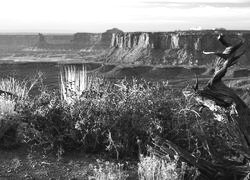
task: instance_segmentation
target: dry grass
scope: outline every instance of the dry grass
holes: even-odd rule
[[[30,91],[37,83],[40,79],[41,79],[42,75],[41,73],[38,73],[33,79],[20,81],[18,80],[13,77],[9,77],[4,79],[0,79],[0,90],[1,90],[12,93],[12,94],[16,95],[19,99],[23,99],[27,98]]]
[[[13,145],[18,142],[19,137],[17,137],[19,132],[18,133],[18,128],[22,122],[18,118],[18,114],[16,111],[16,104],[21,103],[23,103],[27,98],[28,100],[30,90],[31,90],[40,78],[41,74],[37,75],[33,80],[27,81],[19,81],[16,79],[12,77],[7,78],[3,79],[0,79],[0,90],[13,94],[13,96],[6,93],[2,93],[0,96],[0,134],[1,146],[4,147],[9,147]],[[14,132],[12,133],[9,132]]]
[[[16,101],[15,97],[18,97],[18,100],[23,100],[27,98],[31,89],[32,89],[39,80],[41,78],[42,74],[38,74],[34,79],[27,81],[29,80],[23,81],[19,81],[16,79],[12,77],[7,78],[3,79],[0,79],[0,90],[12,93],[15,96],[11,96],[4,94],[3,93],[0,97],[0,112],[1,116],[6,115],[12,115],[16,113],[15,111],[15,107]]]
[[[161,159],[153,155],[145,157],[141,156],[140,161],[138,165],[138,174],[139,180],[183,180],[186,169],[186,164],[181,162],[181,166],[178,166],[179,157],[175,155],[174,159],[170,159],[167,155],[165,159]]]
[[[97,165],[93,166],[91,163],[90,168],[92,171],[92,175],[91,175],[87,178],[90,180],[125,180],[128,176],[128,175],[123,169],[123,164],[117,163],[117,164],[112,162],[106,161],[107,162],[101,161],[97,159]]]
[[[15,114],[14,108],[15,110],[15,103],[11,98],[7,97],[6,97],[2,95],[1,97],[0,95],[0,116],[11,115]]]

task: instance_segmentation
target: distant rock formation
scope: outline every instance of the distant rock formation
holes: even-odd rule
[[[123,33],[122,31],[116,28],[112,28],[114,29],[110,29],[103,33],[77,33],[73,35],[72,44],[75,49],[91,49],[93,50],[108,49],[110,46],[112,38],[112,34],[116,34]]]
[[[217,31],[207,30],[202,31],[192,31],[170,32],[158,32],[154,33],[146,32],[121,33],[113,34],[111,42],[111,48],[108,53],[106,58],[106,62],[117,63],[149,64],[181,65],[200,65],[209,64],[214,57],[212,56],[205,56],[202,54],[202,50],[217,50],[223,48],[221,44],[217,42],[215,34],[219,33]],[[247,43],[244,48],[248,51],[242,58],[241,62],[250,64],[248,60],[250,57],[250,32],[229,31],[225,33],[232,39],[233,38],[236,42],[240,32]]]
[[[45,39],[45,36],[42,34],[40,33],[38,34],[39,38],[38,36],[38,41],[36,45],[34,45],[38,48],[42,49],[47,47],[48,45],[48,44]]]
[[[117,28],[111,28],[113,29],[106,30],[106,32],[104,33],[109,34],[114,34],[123,33],[123,31]]]
[[[94,57],[92,60],[108,62],[109,63],[139,64],[150,65],[157,65],[161,64],[166,65],[191,65],[189,66],[211,64],[214,59],[214,56],[206,56],[202,54],[202,50],[209,50],[207,51],[219,50],[223,48],[221,44],[217,42],[215,33],[216,35],[221,31],[232,41],[237,41],[238,36],[243,36],[246,42],[243,48],[247,51],[245,55],[241,57],[240,63],[250,65],[250,31],[236,31],[216,30],[187,31],[165,32],[136,32],[126,33],[116,28],[112,28],[103,33],[77,33],[72,36],[67,35],[45,35],[39,34],[38,41],[35,46],[37,48],[49,50],[70,50],[79,51],[79,54],[87,60],[89,56]]]
[[[122,31],[116,28],[112,28],[114,29],[110,29],[103,33],[75,33],[71,39],[67,39],[70,38],[66,35],[47,35],[46,38],[43,34],[39,33],[38,36],[38,41],[34,47],[34,48],[50,50],[73,50],[92,51],[96,51],[105,50],[109,48],[111,43],[112,38],[112,34],[117,33],[123,33]]]

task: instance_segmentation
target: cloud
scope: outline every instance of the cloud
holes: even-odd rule
[[[204,28],[218,27],[224,27],[230,29],[250,29],[249,16],[250,18],[250,0],[174,0],[104,0],[21,0],[9,0],[1,2],[0,21],[1,26],[0,31],[12,30],[13,31],[34,31],[44,30],[57,32],[58,31],[76,32],[77,31],[88,31],[101,32],[108,28],[115,26],[120,27],[126,31],[165,31],[177,29],[187,29],[200,26]]]
[[[144,0],[143,2],[144,6],[152,7],[152,6],[156,7],[157,6],[162,7],[160,6],[171,7],[189,8],[203,6],[224,7],[250,7],[250,1],[248,0],[203,0],[205,1],[197,0],[174,0],[176,1],[170,0],[162,0],[158,1],[148,0]]]
[[[234,4],[243,3],[249,3],[250,1],[248,0],[163,0],[159,1],[147,0],[143,0],[140,2],[144,2],[146,3],[151,2],[155,2],[170,3],[236,3]]]

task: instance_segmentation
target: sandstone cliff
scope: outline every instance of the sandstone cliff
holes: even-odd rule
[[[215,57],[211,55],[212,56],[203,55],[202,52],[203,50],[214,51],[222,50],[223,47],[216,39],[218,32],[210,30],[212,31],[194,31],[172,32],[161,32],[151,33],[145,32],[127,33],[123,33],[113,34],[111,42],[111,47],[106,57],[106,62],[119,63],[147,64],[155,64],[178,65],[203,65],[211,63]],[[248,60],[250,57],[250,33],[248,32],[226,31],[228,32],[224,32],[229,40],[230,41],[237,41],[240,34],[246,41],[244,49],[246,49],[246,53],[239,62],[250,64]]]
[[[39,34],[39,36],[38,41],[34,47],[35,48],[39,49],[52,50],[80,50],[83,52],[88,52],[93,51],[104,50],[109,49],[112,38],[112,34],[114,33],[118,33],[123,32],[118,29],[114,28],[102,33],[76,33],[72,35],[74,36],[64,35],[59,35],[61,36],[55,35],[47,35]]]
[[[167,32],[137,32],[125,33],[118,29],[114,28],[103,33],[77,33],[72,36],[68,35],[68,36],[49,35],[45,36],[39,34],[38,43],[36,43],[35,48],[49,50],[72,50],[76,51],[86,60],[90,59],[96,61],[103,61],[108,63],[150,65],[188,65],[192,66],[197,65],[205,65],[213,63],[216,57],[212,55],[203,55],[202,50],[211,51],[216,51],[223,50],[224,47],[216,40],[219,31],[208,30],[200,31],[189,31]],[[242,49],[246,49],[246,54],[238,61],[243,65],[250,65],[250,31],[231,31],[219,30],[225,34],[229,41],[233,43],[239,40],[239,36],[242,36],[245,40],[245,44]]]

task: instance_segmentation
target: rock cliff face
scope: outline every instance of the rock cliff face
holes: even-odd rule
[[[216,51],[221,50],[224,48],[216,39],[218,32],[214,31],[186,31],[184,32],[165,32],[149,33],[145,32],[127,33],[121,33],[113,34],[111,42],[111,48],[107,55],[106,61],[109,62],[121,63],[146,64],[156,64],[179,65],[200,65],[209,64],[216,57],[212,56],[203,55],[202,52],[203,50],[212,51]],[[239,62],[250,64],[250,62],[246,60],[250,58],[250,32],[228,31],[224,33],[230,42],[238,40],[239,32],[246,41],[244,49],[248,50],[242,58],[244,59]]]
[[[84,52],[85,51],[93,51],[104,50],[109,49],[112,38],[112,34],[114,33],[123,32],[119,30],[115,28],[113,29],[107,30],[106,32],[102,33],[77,33],[70,37],[70,40],[68,35],[58,37],[55,35],[51,35],[45,36],[41,34],[39,34],[39,36],[38,41],[34,47],[34,48],[50,50],[80,50]]]
[[[91,60],[102,61],[110,63],[136,64],[151,65],[203,65],[210,64],[214,61],[216,57],[212,55],[203,55],[202,50],[211,51],[222,51],[224,48],[217,39],[218,31],[209,30],[199,31],[162,32],[157,32],[153,33],[149,32],[137,32],[125,33],[118,29],[113,28],[103,33],[77,33],[72,36],[68,35],[55,36],[49,35],[46,36],[39,34],[38,42],[34,48],[49,50],[70,50],[79,51],[79,53],[86,61],[91,56]],[[246,54],[241,57],[240,64],[245,65],[250,65],[250,31],[231,31],[219,30],[225,34],[228,41],[234,43],[239,40],[239,36],[242,36],[245,40],[245,44],[242,49],[246,49]]]

